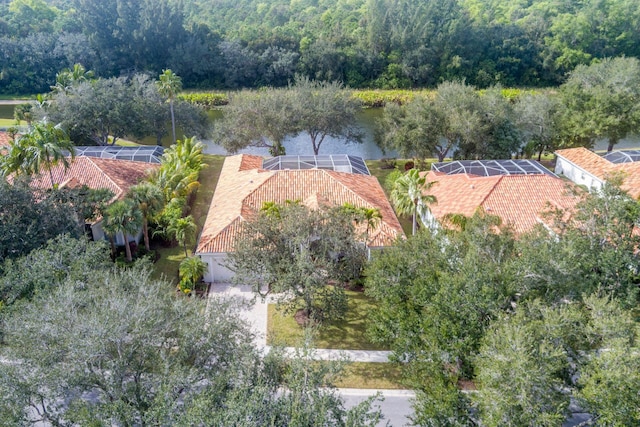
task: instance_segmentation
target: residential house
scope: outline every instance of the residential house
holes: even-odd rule
[[[0,154],[2,154],[3,149],[7,149],[12,141],[12,139],[9,134],[9,133],[2,131],[0,131]]]
[[[265,202],[283,203],[288,200],[300,200],[304,205],[314,208],[327,205],[340,206],[349,203],[357,207],[375,208],[379,210],[382,218],[378,225],[369,232],[366,244],[369,249],[392,245],[399,236],[403,236],[403,231],[377,179],[370,174],[363,160],[357,157],[344,155],[324,156],[281,156],[269,159],[248,155],[226,157],[219,179],[195,253],[208,264],[208,270],[204,277],[205,282],[224,282],[232,278],[234,273],[225,266],[227,254],[233,250],[235,241],[240,234],[243,222],[260,210]]]
[[[510,224],[516,233],[520,234],[531,231],[538,223],[550,228],[551,224],[546,213],[552,210],[571,210],[579,200],[570,190],[569,183],[561,179],[539,163],[531,160],[486,160],[468,161],[434,163],[431,169],[426,175],[427,182],[434,182],[428,193],[436,197],[437,203],[429,205],[422,217],[422,222],[432,228],[439,228],[449,215],[459,214],[470,217],[480,208],[489,214],[498,216],[504,224]]]
[[[81,156],[71,160],[68,170],[61,164],[54,166],[51,171],[55,186],[72,188],[84,186],[95,189],[108,189],[114,194],[113,201],[124,198],[130,187],[141,181],[152,171],[158,168],[157,164],[125,160],[105,159]],[[51,181],[49,172],[43,172],[33,177],[31,183],[31,187],[43,189],[51,188]],[[102,226],[102,217],[96,221],[90,224],[91,236],[94,240],[100,240],[106,238]],[[120,233],[116,238],[116,245],[125,245],[124,236]],[[128,240],[139,240],[141,233],[135,236],[129,236]]]
[[[556,161],[555,172],[563,175],[577,184],[586,186],[590,190],[598,190],[608,178],[620,173],[624,178],[622,189],[626,191],[635,199],[640,198],[640,150],[613,151],[603,155],[599,155],[583,147],[559,150],[555,152],[557,157]]]

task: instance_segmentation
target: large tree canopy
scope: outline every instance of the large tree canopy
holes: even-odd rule
[[[353,222],[354,217],[341,208],[312,210],[296,202],[283,205],[269,203],[252,219],[243,224],[243,235],[235,244],[234,251],[229,253],[229,266],[235,273],[234,282],[252,285],[255,292],[273,293],[278,299],[279,304],[289,312],[301,308],[308,317],[318,321],[342,316],[346,308],[346,299],[343,287],[344,282],[359,277],[366,257],[363,245],[357,240]]]
[[[473,217],[443,225],[436,234],[422,233],[376,256],[366,270],[366,293],[377,301],[379,309],[371,314],[368,331],[372,339],[389,345],[398,361],[406,366],[406,384],[417,390],[416,423],[424,425],[556,425],[566,418],[569,398],[579,398],[595,417],[612,424],[633,424],[638,414],[629,409],[635,405],[638,388],[632,371],[637,364],[637,325],[630,319],[640,300],[636,232],[640,217],[639,204],[619,189],[620,182],[614,179],[598,193],[586,195],[571,213],[558,212],[551,216],[553,233],[541,226],[529,234],[516,237],[495,218],[479,212]],[[460,391],[471,382],[478,391],[468,396]]]
[[[440,84],[432,96],[417,97],[406,105],[400,106],[389,104],[385,107],[384,115],[378,125],[375,137],[378,144],[385,150],[396,150],[404,157],[430,157],[435,154],[440,161],[449,156],[460,158],[486,159],[509,158],[520,149],[520,141],[511,104],[501,94],[499,88],[493,88],[481,94],[473,87],[461,82],[445,82]]]
[[[230,104],[225,110],[223,119],[216,124],[216,140],[229,151],[234,152],[249,146],[268,148],[272,156],[285,154],[284,139],[288,136],[294,136],[301,133],[308,137],[313,154],[317,155],[326,137],[342,138],[347,142],[361,142],[362,136],[360,130],[355,124],[355,117],[359,104],[341,84],[337,83],[312,81],[299,76],[295,81],[295,85],[291,85],[284,89],[267,89],[256,92],[242,92],[232,98]]]
[[[602,60],[589,66],[583,65],[577,67],[570,75],[568,80],[562,87],[562,96],[567,108],[565,120],[571,134],[579,138],[585,138],[593,144],[596,139],[608,138],[608,151],[611,151],[618,142],[630,134],[640,131],[640,61],[636,58],[615,58]]]
[[[60,203],[58,194],[59,190],[45,191],[35,191],[29,187],[28,182],[17,180],[11,185],[4,178],[0,177],[0,241],[0,262],[8,258],[14,258],[26,254],[32,250],[41,246],[49,240],[60,234],[68,233],[75,236],[79,235],[82,229],[77,220],[78,216],[73,206],[69,203]]]
[[[56,71],[79,62],[96,71],[101,77],[115,77],[143,71],[156,75],[164,69],[172,69],[184,78],[185,86],[232,89],[267,86],[286,86],[296,73],[318,80],[341,81],[351,87],[400,88],[433,86],[448,80],[464,80],[480,88],[500,84],[507,86],[555,86],[564,80],[564,74],[578,65],[616,56],[640,57],[639,12],[634,0],[595,0],[556,2],[545,0],[518,2],[506,0],[437,0],[426,2],[407,0],[358,0],[351,2],[332,0],[320,2],[276,0],[216,1],[214,8],[209,0],[174,1],[168,0],[105,0],[98,3],[91,0],[12,0],[0,2],[0,56],[8,59],[1,64],[0,92],[29,94],[46,91],[55,81]]]
[[[154,80],[144,74],[137,74],[130,78],[102,78],[91,80],[81,79],[73,81],[63,90],[54,89],[49,100],[39,114],[49,120],[60,124],[69,131],[72,140],[78,144],[88,142],[98,145],[112,145],[125,136],[136,136],[140,138],[147,136],[155,136],[159,145],[163,136],[168,132],[167,123],[174,119],[177,126],[190,135],[203,136],[207,133],[206,114],[197,106],[180,101],[174,101],[168,105]]]
[[[329,380],[326,369],[313,366],[301,360],[284,361],[276,351],[263,359],[252,346],[252,334],[232,301],[216,300],[207,305],[205,300],[176,296],[169,284],[151,279],[149,266],[140,264],[121,270],[111,268],[105,246],[91,242],[60,240],[18,263],[37,262],[37,268],[18,271],[18,265],[7,270],[16,287],[21,289],[29,282],[47,287],[47,292],[37,292],[34,299],[4,313],[0,370],[0,417],[5,424],[26,425],[40,422],[55,425],[238,425],[259,426],[272,425],[371,426],[377,423],[379,413],[369,411],[371,400],[349,410],[345,409],[339,396],[331,389],[319,389]]]

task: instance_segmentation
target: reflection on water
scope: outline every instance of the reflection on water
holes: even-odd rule
[[[344,139],[327,137],[320,147],[320,154],[346,154],[359,156],[365,159],[378,159],[384,157],[396,157],[397,153],[393,152],[383,153],[374,141],[375,121],[384,113],[382,108],[363,109],[357,116],[357,124],[362,130],[364,136],[362,144],[354,144],[346,143]],[[308,135],[302,134],[288,138],[283,142],[288,155],[312,155],[313,151]],[[640,148],[640,135],[634,135],[620,141],[614,148],[618,149]],[[209,154],[229,154],[213,141],[203,141],[207,146],[205,152]],[[0,118],[13,118],[13,112],[15,105],[4,105],[0,104]],[[248,148],[239,153],[255,154],[265,156],[269,156],[268,149]],[[222,116],[222,110],[218,109],[207,112],[214,126],[216,120]],[[607,141],[603,140],[596,143],[595,151],[603,151],[607,149]],[[151,145],[155,144],[155,138],[148,138],[142,142]],[[171,137],[167,135],[163,145],[169,146]]]
[[[347,144],[344,139],[327,137],[320,148],[320,154],[346,154],[359,156],[365,159],[379,159],[383,157],[398,157],[396,152],[383,153],[374,141],[375,121],[383,114],[383,108],[372,108],[361,111],[357,117],[357,125],[362,129],[364,136],[362,144]],[[302,134],[293,137],[287,138],[284,143],[287,155],[313,155],[313,150],[308,135]],[[620,141],[614,149],[621,149],[640,148],[640,135],[634,135]],[[205,141],[207,146],[206,152],[210,154],[228,154],[223,148],[211,141]],[[245,154],[252,154],[264,156],[270,156],[267,148],[248,148],[238,152]],[[596,142],[594,149],[598,151],[607,151],[607,139]],[[221,114],[218,110],[215,116],[211,116],[215,127],[215,118],[220,118]]]
[[[361,128],[363,135],[363,141],[361,144],[355,143],[347,143],[344,139],[327,137],[325,139],[320,147],[320,154],[344,154],[360,156],[365,159],[378,159],[384,157],[396,157],[396,152],[383,153],[374,141],[375,120],[382,115],[382,109],[380,108],[362,110],[357,117],[357,125]],[[305,132],[301,134],[285,139],[284,146],[288,155],[313,155],[313,150],[309,136]],[[213,141],[205,141],[207,145],[206,153],[211,154],[228,154],[224,149]],[[256,148],[251,147],[239,151],[239,153],[266,156],[270,155],[267,148]],[[214,126],[216,117],[212,117]]]

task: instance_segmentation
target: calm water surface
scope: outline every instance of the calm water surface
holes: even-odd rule
[[[383,157],[396,157],[398,153],[392,152],[383,153],[375,143],[373,138],[376,120],[382,116],[383,108],[363,109],[356,118],[357,124],[362,130],[364,136],[362,144],[347,143],[344,139],[326,137],[320,148],[320,154],[346,154],[359,156],[365,159],[379,159]],[[313,150],[308,135],[303,133],[286,139],[284,143],[287,155],[313,155]],[[616,145],[615,149],[640,148],[640,135],[633,135]],[[206,147],[205,152],[209,154],[229,154],[226,150],[211,140],[205,140]],[[13,118],[14,105],[5,105],[0,102],[0,118]],[[269,156],[268,149],[248,148],[239,152],[241,153]],[[214,126],[216,121],[223,114],[221,110],[213,110],[208,113]],[[606,141],[598,141],[595,146],[595,150],[606,150],[607,146]],[[151,145],[156,143],[154,138],[149,138],[142,142]],[[170,139],[167,135],[164,146],[170,145]]]

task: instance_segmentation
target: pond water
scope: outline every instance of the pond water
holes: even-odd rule
[[[365,159],[379,159],[383,157],[395,157],[397,153],[393,152],[383,153],[381,149],[374,143],[374,136],[375,122],[382,114],[382,108],[379,108],[362,110],[357,116],[357,126],[361,128],[363,135],[363,143],[347,143],[344,139],[327,137],[325,139],[320,147],[320,154],[343,154],[359,156]],[[288,155],[313,155],[313,150],[309,136],[305,133],[300,134],[286,139],[283,144]],[[228,154],[225,149],[211,141],[205,141],[207,145],[206,152],[210,154]],[[253,154],[265,156],[269,155],[268,149],[264,148],[255,148],[251,147],[238,152],[245,154]],[[213,117],[214,123],[216,117]]]
[[[344,139],[327,137],[320,147],[320,154],[345,154],[359,156],[365,159],[379,159],[383,157],[396,157],[398,153],[392,152],[383,153],[374,141],[375,122],[382,116],[383,108],[371,108],[362,110],[357,116],[356,123],[362,130],[364,136],[361,144],[346,143]],[[308,135],[304,133],[285,139],[284,144],[287,154],[294,155],[312,155],[313,151]],[[640,148],[640,135],[634,135],[621,141],[616,145],[615,149]],[[210,140],[204,141],[206,147],[205,152],[209,154],[228,154],[225,149]],[[12,119],[14,105],[5,105],[0,100],[0,118]],[[239,152],[242,153],[269,156],[268,150],[263,148],[248,148]],[[219,110],[213,110],[208,114],[213,124],[223,113]],[[608,143],[604,140],[596,142],[595,150],[606,150]],[[151,145],[155,144],[155,138],[146,138],[143,143]],[[165,146],[170,145],[170,139],[168,135],[163,142]]]

